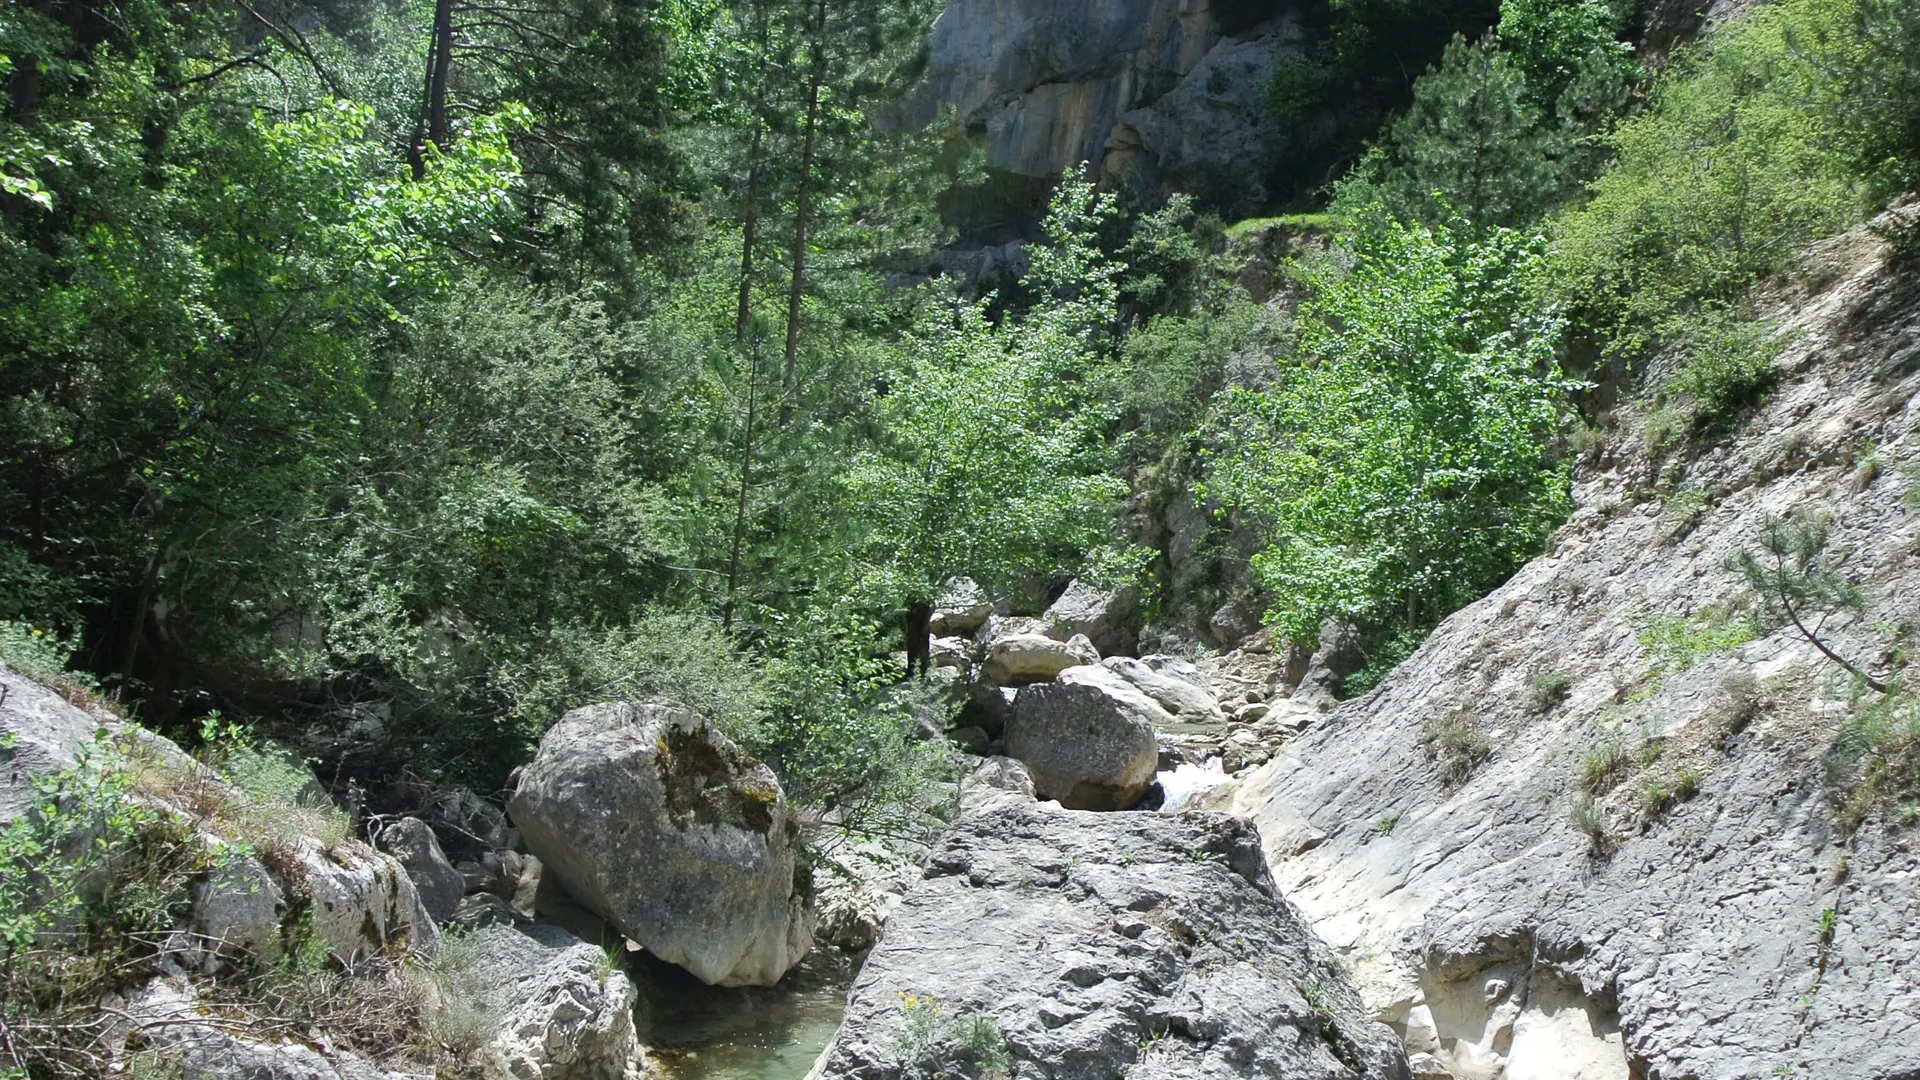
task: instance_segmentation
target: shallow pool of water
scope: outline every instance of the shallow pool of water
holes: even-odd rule
[[[657,972],[639,1010],[642,1037],[665,1080],[801,1080],[837,1030],[845,1007],[847,980],[806,974],[775,987],[749,990],[704,987],[689,976],[681,977]]]

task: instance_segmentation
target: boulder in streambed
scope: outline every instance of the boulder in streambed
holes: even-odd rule
[[[1254,827],[1243,819],[1211,814],[1088,814],[1035,805],[1004,805],[962,817],[889,919],[850,994],[844,1023],[813,1069],[813,1080],[872,1080],[1003,1071],[1011,1080],[1082,1080],[1261,1077],[1295,1080],[1405,1080],[1407,1060],[1391,1030],[1374,1020],[1320,942],[1273,886]]]
[[[1006,754],[1027,765],[1040,798],[1057,800],[1071,809],[1116,810],[1131,808],[1140,799],[1156,770],[1159,755],[1155,729],[1171,722],[1171,717],[1145,694],[1117,674],[1099,666],[1080,666],[1063,671],[1058,682],[1025,687],[1017,694],[1005,734]]]
[[[1190,665],[1176,661],[1171,665],[1156,668],[1151,661],[1124,657],[1109,657],[1101,662],[1101,666],[1117,674],[1152,699],[1178,721],[1189,724],[1224,725],[1225,717],[1219,704],[1206,684],[1205,677]]]
[[[1011,686],[1044,681],[1055,677],[1070,667],[1097,664],[1101,657],[1087,637],[1076,635],[1065,641],[1056,640],[1041,633],[1014,633],[993,639],[987,646],[983,672],[990,681],[1001,686]]]
[[[795,823],[790,819],[782,790],[770,768],[748,756],[700,715],[678,704],[598,704],[570,712],[546,735],[533,762],[525,770],[508,807],[529,848],[577,900],[659,958],[683,968],[710,985],[771,985],[804,957],[811,947],[812,917],[805,895],[795,889]]]
[[[636,1033],[633,1009],[638,994],[633,983],[603,949],[554,926],[532,923],[519,926],[497,924],[481,927],[462,938],[435,973],[442,1011],[488,1035],[484,1048],[494,1075],[531,1080],[634,1080],[651,1074]]]

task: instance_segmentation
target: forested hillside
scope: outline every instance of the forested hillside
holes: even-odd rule
[[[1700,432],[1762,390],[1744,292],[1810,240],[1860,219],[1913,180],[1913,12],[1893,0],[1769,5],[1719,41],[1655,65],[1631,43],[1644,14],[1599,1],[1452,13],[1477,39],[1340,3],[1316,16],[1327,38],[1276,68],[1270,106],[1303,114],[1345,78],[1368,87],[1402,38],[1439,57],[1365,155],[1328,190],[1329,215],[1280,222],[1324,239],[1284,270],[1283,303],[1258,306],[1225,276],[1219,220],[1180,192],[1059,186],[1028,270],[1015,281],[928,277],[918,268],[951,232],[935,208],[990,180],[953,132],[880,134],[866,116],[914,86],[932,6],[897,2],[494,6],[45,3],[8,9],[0,552],[8,646],[75,669],[150,723],[179,728],[210,711],[282,728],[342,726],[377,705],[393,759],[419,772],[493,784],[564,707],[597,697],[668,690],[722,716],[804,790],[862,785],[864,762],[912,756],[892,693],[898,621],[964,574],[998,598],[1078,573],[1109,585],[1151,584],[1153,553],[1113,522],[1136,479],[1170,469],[1257,530],[1254,606],[1285,636],[1310,643],[1328,615],[1361,622],[1388,663],[1437,620],[1510,573],[1564,516],[1571,448],[1663,349],[1690,350],[1661,390]],[[1228,361],[1254,349],[1279,375],[1229,387]]]
[[[1093,131],[1094,159],[1040,176],[1007,148],[1010,116],[1039,125],[1032,86],[956,103],[961,4],[905,0],[14,0],[0,24],[0,659],[221,762],[254,745],[287,744],[356,815],[444,786],[497,797],[564,712],[596,702],[666,698],[689,705],[771,769],[796,815],[862,836],[928,836],[948,811],[949,726],[970,725],[982,699],[929,674],[929,628],[954,607],[1031,617],[1074,587],[1114,599],[1117,652],[1254,648],[1307,657],[1336,629],[1355,654],[1339,692],[1366,693],[1447,617],[1502,585],[1569,519],[1575,473],[1594,464],[1632,402],[1655,462],[1719,445],[1768,397],[1783,342],[1756,296],[1817,242],[1870,221],[1920,188],[1920,8],[1910,0],[1786,0],[1716,7],[1713,31],[1635,0],[1332,0],[1212,5],[1211,36],[1262,59],[1165,75],[1174,121],[1227,114],[1257,168]],[[1899,214],[1878,218],[1898,261],[1920,259],[1920,229]],[[29,893],[0,889],[0,924],[33,941]],[[17,835],[0,859],[33,860]]]

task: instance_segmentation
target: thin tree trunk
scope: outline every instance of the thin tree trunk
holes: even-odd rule
[[[815,152],[820,97],[825,75],[825,52],[822,40],[825,28],[826,0],[818,0],[816,23],[813,31],[807,119],[805,123],[793,245],[784,364],[783,391],[780,419],[782,427],[790,422],[793,409],[791,398],[794,389],[796,363],[805,275],[806,234],[810,209],[811,173]]]
[[[450,137],[446,103],[452,56],[453,30],[451,21],[453,0],[436,0],[433,31],[434,39],[433,50],[434,54],[428,93],[428,137],[443,154],[449,149]]]
[[[758,221],[758,199],[763,131],[758,100],[756,101],[753,134],[748,163],[749,177],[744,220],[736,328],[736,341],[745,341],[751,316],[751,293],[754,251]]]
[[[133,612],[121,670],[120,687],[124,694],[131,681],[156,587],[160,553],[157,547],[151,554],[142,581]]]
[[[407,146],[408,161],[413,178],[417,181],[423,179],[425,172],[424,148],[427,137],[428,120],[433,94],[433,89],[438,69],[438,38],[436,21],[436,32],[430,34],[428,52],[426,58],[423,94],[416,116],[416,122]]]
[[[757,339],[750,353],[748,403],[743,441],[742,459],[736,516],[727,573],[726,596],[723,608],[723,630],[730,630],[737,605],[737,590],[747,517],[748,500],[752,477],[754,442],[756,437],[757,403],[757,372],[760,346]]]

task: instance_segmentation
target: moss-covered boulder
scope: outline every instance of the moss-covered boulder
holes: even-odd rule
[[[767,985],[776,981],[811,948],[812,918],[805,893],[795,886],[795,826],[776,777],[768,767],[747,755],[700,715],[679,705],[608,703],[571,711],[545,736],[535,759],[524,771],[508,809],[531,850],[576,899],[649,951],[714,985]]]

